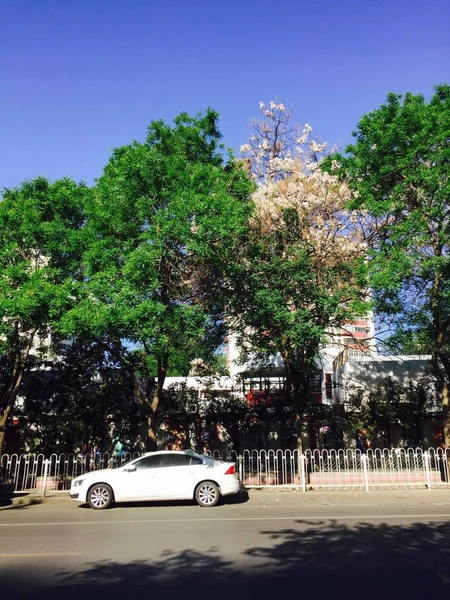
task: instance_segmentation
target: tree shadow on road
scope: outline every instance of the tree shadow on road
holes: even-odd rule
[[[298,597],[321,599],[366,600],[417,599],[446,598],[450,592],[450,523],[419,523],[410,525],[364,524],[348,526],[336,521],[319,522],[297,521],[292,528],[278,530],[272,529],[261,532],[264,537],[262,544],[248,549],[236,557],[233,562],[223,557],[219,545],[205,553],[189,550],[181,552],[164,551],[157,561],[137,561],[126,563],[111,561],[87,564],[84,571],[75,574],[59,572],[52,582],[44,582],[34,591],[21,589],[13,572],[0,574],[0,592],[5,593],[2,597],[45,598],[115,598],[124,599],[146,597],[196,599],[209,597],[215,600],[259,600]]]

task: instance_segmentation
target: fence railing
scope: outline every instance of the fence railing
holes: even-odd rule
[[[309,450],[302,454],[295,450],[245,450],[239,454],[233,451],[216,451],[209,453],[214,459],[235,462],[241,480],[247,488],[297,488],[303,490],[319,488],[324,489],[349,488],[369,490],[378,487],[421,486],[429,489],[450,485],[449,469],[450,449],[433,449],[406,448],[402,449],[370,449],[365,452],[357,450]],[[13,455],[3,455],[0,462],[0,491],[18,492],[39,491],[66,491],[70,489],[72,479],[87,472],[119,466],[140,455],[127,453],[119,457],[105,453],[100,455],[53,454],[47,457],[42,454]]]
[[[3,487],[6,491],[23,492],[37,490],[42,490],[45,478],[46,490],[53,491],[66,491],[70,489],[72,479],[87,472],[107,468],[117,467],[139,456],[139,453],[125,453],[119,457],[105,453],[94,455],[60,454],[53,454],[47,457],[42,454],[30,454],[22,455],[14,454],[8,455],[4,454],[1,458],[0,465],[0,491]]]

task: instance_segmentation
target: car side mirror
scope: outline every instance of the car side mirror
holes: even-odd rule
[[[135,472],[137,470],[136,466],[132,465],[128,465],[130,466],[127,466],[123,469],[127,472]]]

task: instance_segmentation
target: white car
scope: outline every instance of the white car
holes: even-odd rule
[[[89,472],[73,479],[70,492],[70,498],[83,503],[87,502],[94,509],[106,509],[114,502],[128,502],[162,500],[182,500],[195,499],[200,506],[209,507],[214,506],[219,500],[220,496],[235,494],[240,491],[241,487],[234,463],[223,462],[188,451],[162,451],[147,453],[120,467]]]

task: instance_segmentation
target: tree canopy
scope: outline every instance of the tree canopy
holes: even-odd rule
[[[346,155],[335,155],[328,160],[327,166],[330,172],[335,172],[350,185],[356,195],[353,206],[365,212],[371,285],[379,314],[383,314],[394,323],[394,328],[403,332],[397,339],[404,337],[406,331],[424,347],[431,350],[434,373],[440,383],[443,405],[446,445],[450,446],[449,384],[450,378],[449,344],[450,326],[450,85],[439,85],[429,102],[422,96],[409,93],[404,96],[389,94],[385,103],[361,119],[354,134],[355,143],[346,148]]]
[[[6,191],[0,205],[0,235],[2,242],[0,246],[0,455],[2,450],[7,419],[14,405],[33,346],[35,353],[52,331],[57,331],[61,324],[61,319],[74,304],[76,284],[81,279],[82,228],[85,220],[84,208],[91,191],[84,185],[79,185],[68,178],[49,183],[44,177],[23,184],[20,188]]]
[[[77,377],[89,388],[98,368],[114,390],[119,388],[113,369],[123,370],[124,397],[130,393],[132,383],[140,415],[147,425],[147,449],[155,448],[159,407],[167,374],[188,375],[194,365],[205,369],[219,361],[216,353],[227,331],[232,331],[246,354],[266,360],[278,354],[284,364],[300,450],[314,402],[311,384],[321,348],[332,333],[373,306],[394,329],[388,343],[406,351],[429,352],[442,396],[446,445],[450,447],[450,85],[438,85],[430,101],[419,95],[388,95],[386,102],[360,120],[354,133],[355,141],[340,154],[314,138],[310,125],[296,126],[288,108],[279,99],[260,105],[261,117],[253,121],[251,135],[239,161],[222,145],[217,113],[211,109],[193,116],[183,112],[171,123],[152,121],[144,141],[117,147],[92,189],[67,178],[52,183],[41,177],[4,192],[0,210],[0,455],[7,425],[26,371],[38,357],[42,346],[48,352],[52,339],[71,339],[73,352],[58,364],[68,372],[53,395],[64,412],[68,406],[75,414],[90,395],[69,393]],[[34,415],[44,392],[38,385],[34,391]],[[88,372],[74,368],[78,356]],[[170,397],[163,409],[171,415]],[[114,404],[115,415],[120,412],[119,401]]]
[[[148,420],[148,448],[156,445],[155,420],[165,378],[171,364],[187,374],[194,358],[209,358],[223,338],[224,303],[221,290],[224,270],[247,225],[252,185],[243,167],[223,151],[217,113],[209,109],[202,115],[190,116],[184,113],[177,117],[172,126],[160,121],[151,122],[145,142],[137,142],[115,149],[97,185],[88,210],[88,224],[86,228],[86,252],[83,259],[85,274],[83,300],[65,316],[67,333],[84,331],[86,335],[97,336],[107,335],[112,339],[127,340],[134,350],[126,363],[135,375],[137,393]],[[143,383],[156,380],[152,389]]]
[[[249,159],[252,172],[259,183],[253,195],[254,210],[246,243],[242,248],[234,269],[230,304],[233,326],[243,347],[267,357],[280,354],[285,367],[297,425],[297,446],[301,449],[305,415],[311,404],[311,379],[326,333],[367,310],[364,247],[347,207],[351,195],[349,188],[334,176],[321,171],[319,166],[327,146],[312,139],[312,128],[307,124],[302,129],[291,126],[283,103],[272,101],[268,108],[261,102],[262,120],[254,124],[255,132],[250,135],[250,143],[241,147]],[[298,130],[299,139],[292,139],[292,133]]]

